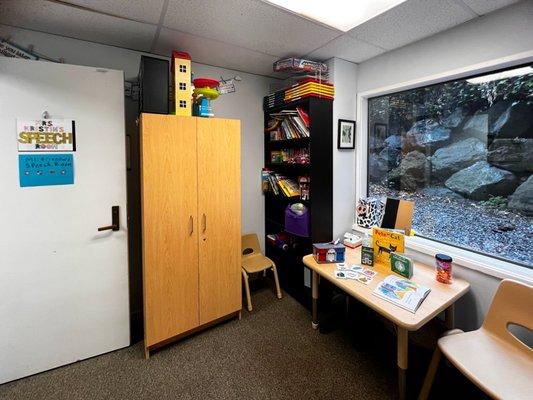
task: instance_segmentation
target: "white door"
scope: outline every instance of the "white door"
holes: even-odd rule
[[[129,345],[129,313],[126,213],[126,177],[123,72],[117,71],[0,57],[0,383],[9,381],[124,347]],[[19,187],[16,118],[39,119],[45,110],[54,118],[75,119],[77,149],[74,153],[74,185],[57,186]],[[97,232],[98,227],[111,224],[111,206],[120,206],[120,231]]]

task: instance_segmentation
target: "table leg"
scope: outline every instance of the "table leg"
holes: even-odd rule
[[[447,329],[452,329],[455,327],[454,322],[454,304],[451,304],[445,311],[445,322]]]
[[[406,394],[407,390],[406,383],[408,363],[408,331],[404,328],[397,326],[397,356],[398,374],[399,396],[400,400],[406,399]]]
[[[317,330],[319,325],[318,318],[318,297],[319,289],[318,284],[319,286],[319,280],[318,273],[314,271],[312,271],[312,325],[313,329]]]

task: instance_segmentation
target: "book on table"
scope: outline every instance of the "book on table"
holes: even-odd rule
[[[373,292],[373,294],[413,313],[415,313],[426,297],[427,297],[431,290],[430,288],[417,284],[417,283],[402,277],[394,275],[389,275],[381,282],[377,286]]]

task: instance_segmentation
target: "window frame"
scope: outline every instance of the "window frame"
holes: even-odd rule
[[[487,74],[531,64],[533,60],[533,51],[529,51],[510,56],[436,74],[392,85],[357,93],[357,108],[356,112],[358,123],[356,127],[356,144],[358,142],[356,158],[356,176],[355,195],[356,199],[367,196],[368,190],[368,158],[369,154],[368,141],[369,137],[368,104],[369,99],[386,95],[448,82]],[[406,242],[406,247],[419,253],[433,256],[438,252],[445,251],[452,256],[457,264],[472,269],[500,278],[512,278],[533,283],[533,269],[512,262],[506,261],[480,253],[422,237],[407,237]],[[358,227],[354,218],[352,228],[357,231],[366,232],[363,228]]]

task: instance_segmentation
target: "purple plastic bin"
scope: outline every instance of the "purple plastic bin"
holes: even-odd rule
[[[296,214],[290,207],[290,205],[288,205],[285,210],[285,231],[294,235],[305,237],[309,237],[309,210],[307,207],[302,215]]]

